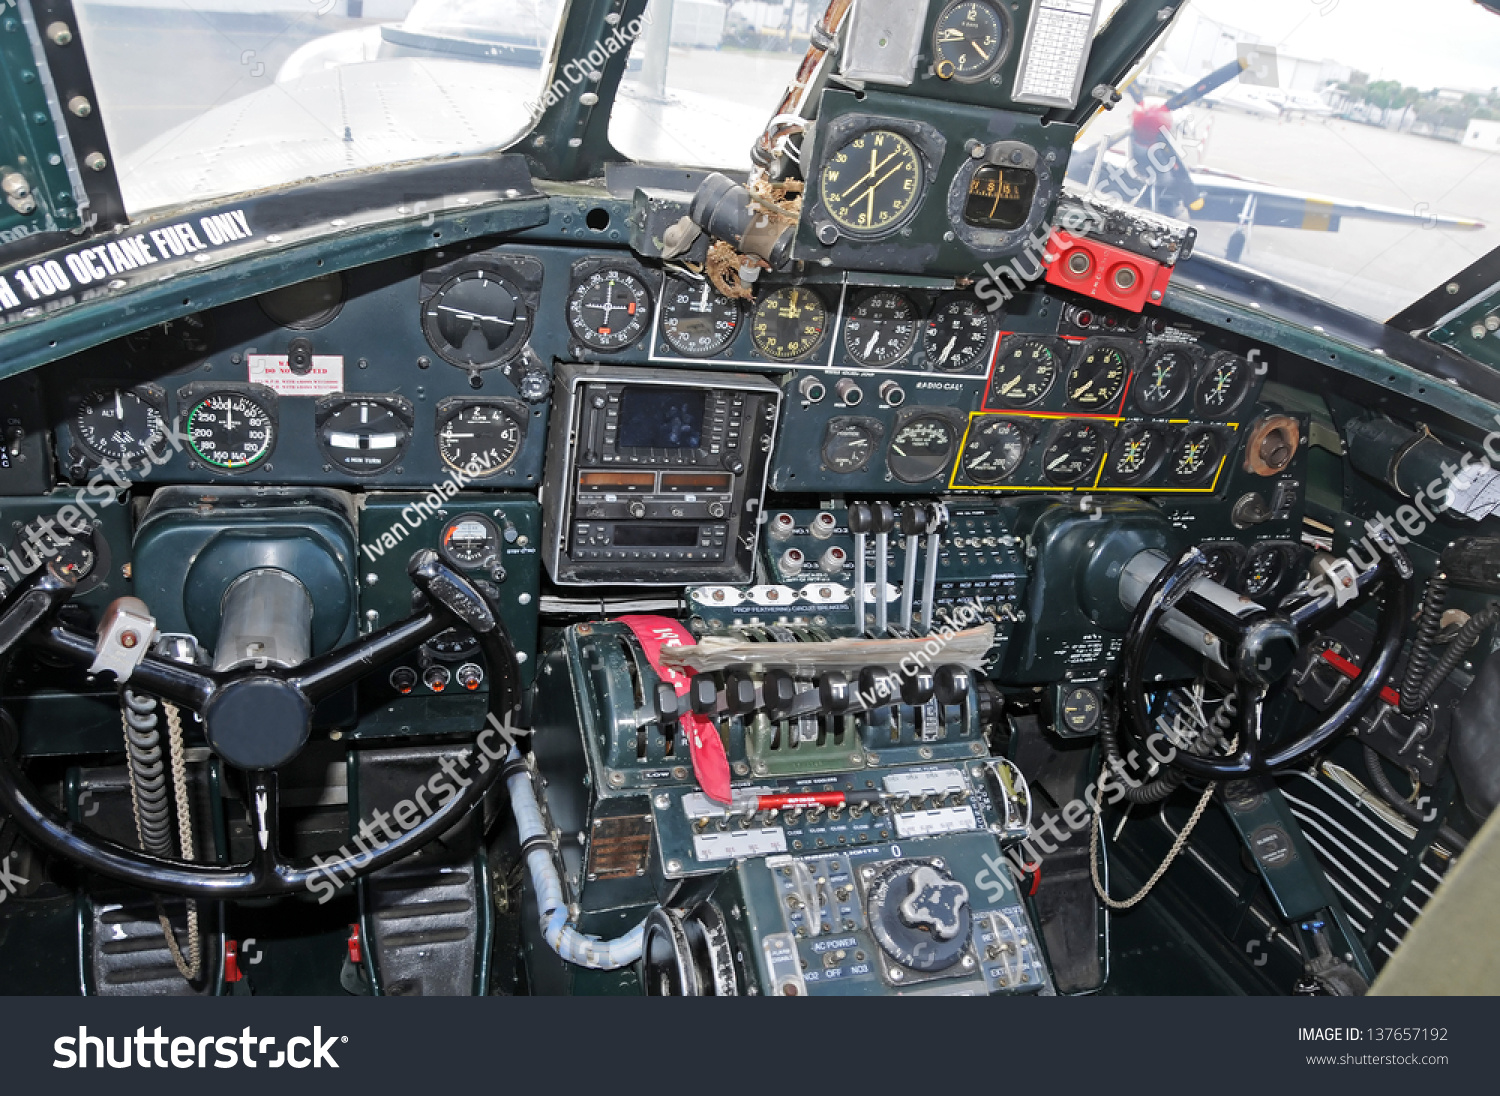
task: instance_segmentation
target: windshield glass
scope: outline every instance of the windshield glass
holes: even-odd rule
[[[1385,320],[1500,244],[1500,19],[1469,0],[1430,0],[1416,8],[1401,0],[1192,0],[1120,105],[1095,119],[1079,143],[1070,176],[1108,193],[1189,220],[1199,230],[1197,253],[1228,258],[1374,318]],[[1223,81],[1205,95],[1192,89],[1204,79]]]
[[[742,170],[750,168],[749,149],[769,121],[808,48],[811,29],[822,18],[827,3],[790,0],[651,0],[646,15],[650,21],[633,48],[630,64],[611,118],[610,140],[618,150],[635,161]]]
[[[78,0],[76,6],[127,209],[133,214],[331,174],[438,156],[478,152],[505,146],[529,128],[565,0],[191,0]]]

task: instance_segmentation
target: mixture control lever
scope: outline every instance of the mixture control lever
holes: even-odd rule
[[[928,511],[924,505],[908,502],[902,506],[900,518],[901,531],[904,535],[904,573],[899,627],[903,633],[910,634],[913,617],[913,611],[916,588],[916,573],[919,538],[928,532]]]
[[[889,635],[888,607],[886,592],[889,582],[888,565],[889,539],[897,524],[897,513],[888,502],[875,503],[872,509],[872,525],[875,538],[875,632],[882,637]]]
[[[941,501],[928,504],[928,521],[921,621],[922,634],[931,634],[933,623],[938,563],[942,537],[948,526],[949,518],[947,507]]]
[[[848,508],[848,526],[854,537],[855,571],[855,589],[856,635],[863,635],[866,631],[867,610],[866,551],[867,535],[873,530],[874,520],[872,509],[867,503],[852,503]]]

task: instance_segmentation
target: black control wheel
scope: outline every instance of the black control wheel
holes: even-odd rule
[[[404,858],[453,827],[499,779],[518,724],[521,697],[515,649],[497,612],[469,581],[442,563],[435,552],[424,550],[413,555],[407,570],[427,604],[412,616],[344,647],[289,668],[252,666],[216,673],[148,655],[129,676],[131,687],[200,713],[211,749],[226,763],[244,771],[256,848],[249,862],[231,865],[200,863],[149,855],[107,839],[78,825],[46,800],[29,782],[12,747],[0,751],[0,806],[35,845],[99,874],[153,891],[217,900],[293,893],[336,871],[355,878]],[[466,786],[430,814],[371,853],[319,864],[293,861],[281,853],[277,769],[285,766],[307,744],[315,704],[454,626],[475,634],[492,673],[488,726],[479,733],[469,755],[455,763],[471,776]],[[0,668],[23,643],[62,662],[88,667],[95,658],[95,639],[72,630],[58,618],[75,586],[69,575],[49,568],[37,571],[0,601]]]
[[[1264,610],[1235,615],[1193,587],[1211,574],[1212,562],[1198,547],[1190,547],[1160,570],[1139,599],[1125,637],[1120,691],[1128,725],[1143,743],[1155,732],[1147,698],[1146,663],[1170,613],[1190,621],[1208,643],[1218,643],[1234,681],[1233,696],[1224,702],[1230,714],[1222,738],[1236,741],[1232,754],[1210,757],[1175,748],[1168,764],[1191,775],[1218,782],[1295,766],[1352,727],[1389,678],[1399,653],[1410,604],[1410,565],[1392,542],[1381,554],[1379,565],[1358,585],[1360,600],[1379,588],[1382,602],[1371,651],[1353,688],[1317,725],[1286,742],[1273,742],[1261,718],[1270,690],[1282,688],[1301,648],[1312,642],[1331,617],[1347,610],[1355,598],[1341,601],[1330,592],[1321,597],[1308,595],[1281,613]]]

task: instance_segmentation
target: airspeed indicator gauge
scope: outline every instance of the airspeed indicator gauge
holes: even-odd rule
[[[230,472],[247,471],[261,464],[272,451],[276,440],[276,420],[268,401],[242,390],[225,390],[204,396],[190,407],[184,420],[189,447],[200,462],[215,470]]]

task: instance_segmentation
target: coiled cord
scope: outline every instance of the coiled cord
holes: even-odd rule
[[[1400,795],[1385,770],[1380,755],[1368,744],[1364,744],[1363,749],[1365,766],[1371,782],[1381,797],[1400,815],[1408,821],[1419,826],[1430,821],[1416,805]],[[1454,852],[1461,852],[1467,848],[1468,840],[1444,823],[1437,832],[1438,838]]]
[[[1401,691],[1400,711],[1409,716],[1420,710],[1422,702],[1417,699],[1421,694],[1431,662],[1432,653],[1441,630],[1443,613],[1446,605],[1449,583],[1446,573],[1439,571],[1428,582],[1417,624],[1416,636],[1409,654]]]
[[[1186,779],[1180,770],[1171,768],[1155,779],[1143,784],[1126,784],[1124,799],[1133,805],[1142,806],[1158,803],[1170,796]],[[1099,728],[1100,740],[1104,755],[1104,765],[1118,774],[1122,774],[1125,764],[1120,752],[1116,730],[1116,712],[1113,703],[1106,703],[1101,713]]]
[[[1418,711],[1427,704],[1436,691],[1463,660],[1485,632],[1500,620],[1500,602],[1492,602],[1482,610],[1474,614],[1457,633],[1442,657],[1426,676],[1413,700],[1412,712]],[[1403,689],[1402,706],[1403,713],[1407,710],[1407,697]]]
[[[168,784],[161,743],[156,698],[141,696],[127,688],[122,691],[122,709],[133,804],[138,836],[143,850],[155,856],[170,856],[173,852],[173,832]]]

